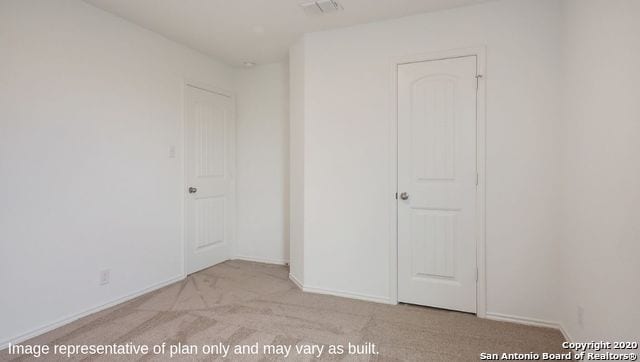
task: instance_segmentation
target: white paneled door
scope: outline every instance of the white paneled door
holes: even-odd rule
[[[185,95],[185,151],[186,203],[185,207],[186,273],[192,273],[229,259],[231,252],[231,242],[233,234],[234,181],[233,183],[234,131],[233,104],[230,97],[192,86],[186,86]]]
[[[475,313],[477,273],[476,264],[476,192],[477,180],[476,157],[476,101],[477,90],[476,55],[455,58],[418,62],[398,65],[398,284],[398,301]]]

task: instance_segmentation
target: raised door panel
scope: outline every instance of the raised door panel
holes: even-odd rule
[[[211,102],[200,101],[195,104],[194,115],[196,126],[196,135],[194,138],[195,143],[194,147],[195,155],[196,177],[207,177],[224,176],[225,164],[225,129],[226,113],[225,109]]]
[[[410,92],[411,101],[410,106],[412,137],[411,143],[412,147],[413,174],[417,182],[433,180],[452,180],[455,176],[454,152],[455,146],[455,77],[447,75],[431,75],[420,78],[413,82]]]
[[[434,278],[440,280],[444,280],[455,281],[456,277],[455,253],[456,245],[456,212],[448,211],[414,210],[411,222],[411,232],[412,238],[411,242],[412,254],[412,258],[411,263],[413,278]]]
[[[217,244],[224,243],[225,239],[224,235],[225,217],[225,204],[224,197],[214,197],[196,198],[194,202],[195,206],[195,247],[197,251]]]

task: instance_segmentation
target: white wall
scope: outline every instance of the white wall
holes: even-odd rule
[[[390,297],[389,247],[393,232],[390,227],[391,169],[389,130],[393,116],[391,109],[391,58],[403,55],[487,45],[487,180],[486,184],[487,296],[487,312],[552,321],[557,320],[553,295],[558,295],[558,262],[554,215],[558,198],[557,159],[560,70],[559,50],[560,1],[514,1],[508,0],[336,30],[307,34],[303,40],[304,72],[304,283],[307,287],[384,300]],[[298,106],[292,96],[292,109]]]
[[[0,283],[0,345],[39,328],[165,281],[181,277],[183,270],[181,219],[182,184],[181,85],[183,76],[225,88],[232,88],[232,70],[197,53],[82,2],[67,0],[8,0],[0,2]],[[98,286],[99,270],[111,268],[111,284]],[[177,158],[167,158],[170,145],[177,145]]]
[[[290,206],[290,274],[291,278],[298,283],[304,283],[304,200],[305,174],[304,170],[305,150],[304,120],[305,108],[305,62],[304,41],[300,40],[290,48],[289,59],[289,82],[290,102],[289,106],[290,114],[289,142]]]
[[[288,143],[288,100],[288,63],[275,63],[247,69],[236,69],[237,121],[237,243],[236,256],[245,259],[269,262],[284,263],[289,262],[289,219],[288,160],[289,156]]]
[[[604,1],[592,0],[571,0],[563,2],[565,15],[564,70],[566,84],[564,98],[563,170],[564,175],[562,229],[562,264],[561,273],[563,277],[561,319],[571,339],[580,341],[601,340],[637,340],[640,335],[640,315],[638,311],[640,266],[640,101],[640,2],[629,0]],[[583,307],[583,324],[578,323],[578,307]]]

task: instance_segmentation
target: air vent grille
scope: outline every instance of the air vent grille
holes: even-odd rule
[[[305,13],[310,16],[323,14],[335,12],[343,10],[343,8],[337,1],[333,0],[319,0],[315,1],[309,1],[301,3],[300,4]]]

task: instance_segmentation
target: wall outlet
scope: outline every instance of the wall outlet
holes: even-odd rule
[[[577,310],[577,322],[580,328],[583,329],[584,327],[584,310],[582,306],[578,306],[576,312]]]
[[[172,146],[169,146],[168,155],[169,158],[175,158],[176,156],[176,147],[174,145],[170,145]]]
[[[106,270],[101,270],[99,276],[99,284],[101,285],[105,285],[109,283],[110,281],[110,269],[104,269]]]

